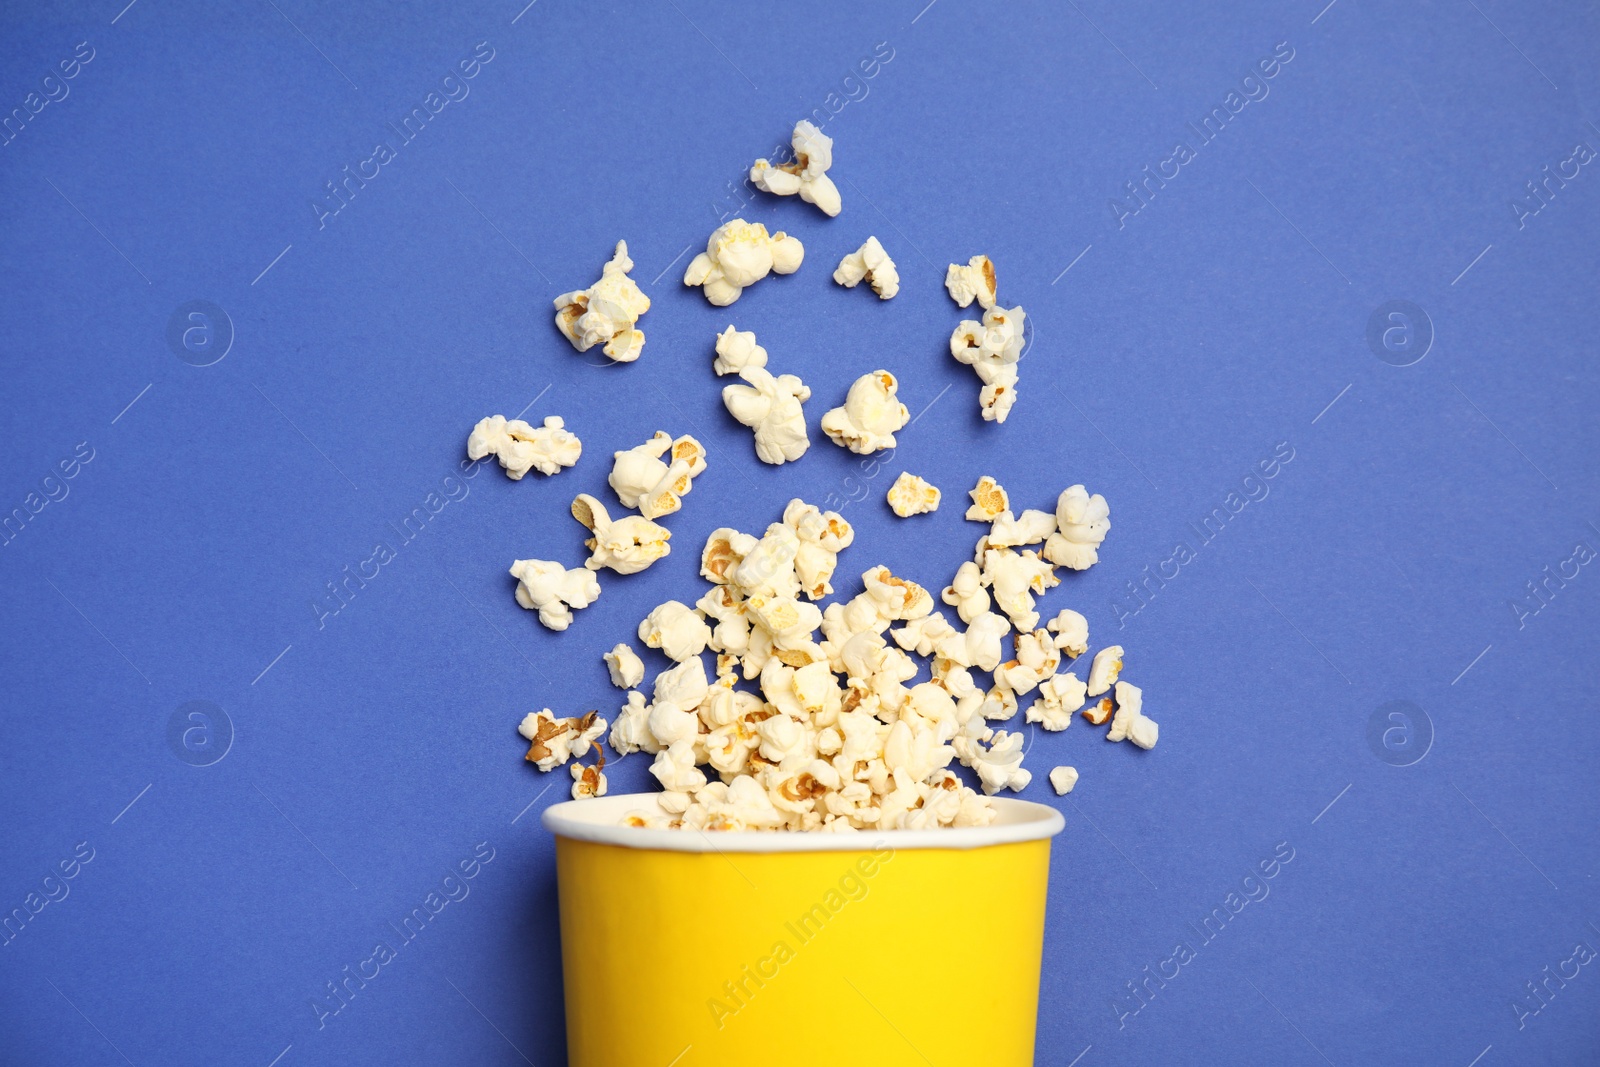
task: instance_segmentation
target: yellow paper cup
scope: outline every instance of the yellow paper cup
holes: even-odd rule
[[[628,811],[658,811],[656,794],[632,794],[562,803],[545,810],[542,823],[555,834],[570,1067],[701,1067],[872,1064],[876,1067],[1026,1067],[1033,1057],[1051,839],[1065,824],[1052,807],[1014,799],[995,799],[1000,816],[991,827],[845,834],[647,830],[619,824]]]

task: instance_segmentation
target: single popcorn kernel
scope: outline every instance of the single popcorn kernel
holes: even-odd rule
[[[650,307],[650,300],[627,274],[635,266],[628,256],[626,242],[618,241],[613,259],[604,266],[601,279],[588,289],[565,293],[555,299],[555,324],[577,351],[582,352],[603,342],[605,354],[618,362],[631,362],[638,359],[645,341],[644,333],[634,328],[638,320]]]
[[[697,255],[688,266],[684,278],[685,285],[703,287],[706,298],[712,305],[725,306],[736,302],[744,289],[772,273],[789,274],[799,269],[805,250],[799,240],[784,233],[769,234],[763,224],[734,219],[717,228],[708,239],[707,250]]]
[[[1112,699],[1108,697],[1097,702],[1092,703],[1081,710],[1080,714],[1094,725],[1104,725],[1111,717],[1114,710],[1114,704]]]
[[[1069,766],[1058,766],[1049,773],[1049,780],[1054,791],[1059,795],[1064,795],[1072,792],[1079,778],[1079,773],[1076,768]]]
[[[845,256],[833,274],[833,280],[844,287],[852,288],[865,279],[882,301],[893,298],[899,292],[899,278],[896,266],[875,236],[869,236],[868,240],[856,251]]]
[[[966,520],[991,523],[1001,514],[1010,508],[1008,493],[992,477],[985,475],[980,478],[976,486],[968,492],[973,502],[965,514]]]
[[[749,170],[749,180],[760,190],[781,196],[798,195],[805,201],[814,204],[831,217],[839,215],[842,205],[838,189],[826,172],[831,168],[833,141],[812,123],[802,119],[794,126],[791,141],[795,156],[792,162],[775,166],[766,158],[758,159]]]
[[[945,285],[952,299],[963,309],[969,307],[975,299],[984,310],[994,306],[997,291],[994,265],[987,255],[972,256],[966,266],[949,264]]]
[[[940,503],[941,495],[940,490],[920,477],[903,471],[887,492],[887,501],[896,515],[903,518],[935,511]]]
[[[561,416],[547,416],[542,427],[535,428],[521,419],[508,420],[498,414],[479,421],[469,436],[467,447],[469,458],[475,461],[494,455],[510,479],[519,480],[532,468],[548,476],[575,465],[581,455],[581,443],[578,437],[565,429]]]

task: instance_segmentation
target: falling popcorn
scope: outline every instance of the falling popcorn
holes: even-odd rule
[[[571,624],[573,609],[582,609],[593,603],[600,596],[600,587],[592,570],[580,567],[569,570],[558,562],[529,559],[515,561],[509,573],[518,580],[516,599],[523,608],[538,611],[540,623],[551,630],[563,631]]]
[[[585,566],[591,571],[608,567],[620,574],[634,574],[670,553],[670,532],[647,518],[630,514],[613,521],[600,501],[587,494],[580,494],[572,501],[571,514],[595,535],[584,542],[592,553]]]
[[[899,288],[899,278],[896,266],[875,236],[869,236],[866,242],[856,251],[845,256],[833,274],[834,282],[851,289],[865,279],[881,300],[887,300],[897,295]]]
[[[697,255],[688,266],[684,278],[685,285],[703,287],[707,300],[715,306],[726,306],[736,301],[744,289],[775,271],[780,274],[791,274],[801,266],[805,250],[799,240],[782,232],[770,235],[763,224],[734,219],[717,228],[708,239],[707,250]]]
[[[795,375],[786,374],[775,377],[764,368],[751,366],[738,374],[745,384],[725,386],[723,396],[725,407],[737,421],[754,430],[756,454],[763,463],[780,464],[797,459],[808,449],[809,441],[801,404],[811,396],[811,390]]]
[[[993,262],[985,255],[972,256],[966,266],[950,264],[947,271],[945,286],[951,297],[960,308],[966,309],[976,300],[983,309],[993,308],[996,297],[996,282]]]
[[[1057,766],[1050,772],[1049,779],[1051,786],[1058,795],[1065,795],[1072,792],[1079,778],[1079,773],[1075,767],[1069,766]]]
[[[888,490],[887,501],[896,515],[902,518],[935,511],[939,504],[941,496],[940,490],[920,477],[903,471]]]
[[[858,378],[850,387],[844,405],[830,410],[823,416],[820,425],[825,434],[836,444],[858,454],[867,454],[884,449],[893,449],[896,444],[894,433],[906,425],[910,417],[907,407],[897,399],[898,382],[894,376],[885,370],[878,370]]]
[[[597,745],[597,740],[605,731],[607,721],[592,710],[580,718],[558,718],[547,708],[525,716],[518,728],[519,733],[531,743],[525,759],[537,765],[541,771],[549,771],[587,753],[591,745]]]
[[[545,418],[543,427],[535,428],[521,419],[508,420],[498,414],[479,421],[469,436],[467,450],[470,459],[477,461],[493,453],[510,479],[520,480],[531,468],[550,476],[576,464],[581,454],[581,442],[577,436],[565,430],[563,418],[551,415]]]
[[[574,782],[570,792],[574,800],[600,797],[606,794],[608,786],[603,770],[605,757],[601,751],[597,764],[586,766],[575,763],[570,764],[569,769]]]
[[[750,169],[749,180],[760,190],[781,196],[799,194],[803,201],[817,205],[828,216],[837,216],[841,209],[840,193],[826,172],[831,168],[833,141],[808,120],[801,120],[794,128],[791,141],[795,157],[792,162],[775,166],[766,159],[758,159]]]
[[[588,289],[565,293],[555,299],[555,325],[580,353],[598,344],[604,343],[604,354],[619,362],[631,362],[638,359],[645,341],[644,333],[634,328],[637,321],[651,306],[650,300],[627,274],[635,266],[628,256],[625,241],[618,241],[612,259],[604,266],[601,279]]]
[[[657,431],[651,440],[632,449],[614,452],[614,466],[607,480],[625,507],[637,508],[646,520],[677,512],[681,507],[681,498],[689,492],[693,478],[706,469],[706,450],[694,437],[685,435],[675,440],[664,431]]]

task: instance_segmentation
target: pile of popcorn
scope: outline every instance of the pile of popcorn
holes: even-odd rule
[[[991,796],[1028,786],[1022,723],[1060,732],[1079,714],[1113,740],[1154,748],[1159,727],[1142,712],[1141,689],[1121,679],[1123,648],[1098,649],[1083,678],[1062,667],[1089,653],[1088,620],[1066,608],[1042,624],[1037,598],[1059,584],[1057,568],[1082,571],[1093,565],[1110,527],[1107,501],[1078,484],[1061,491],[1052,509],[1013,512],[1005,488],[986,476],[971,490],[966,519],[986,525],[972,556],[937,594],[878,565],[861,572],[861,592],[828,602],[840,556],[856,535],[844,518],[795,498],[760,536],[722,527],[708,536],[699,569],[709,588],[656,606],[638,625],[637,640],[672,662],[645,687],[646,664],[626,641],[604,656],[611,682],[628,693],[607,737],[616,754],[647,753],[662,789],[657,810],[631,812],[624,821],[642,827],[706,830],[852,831],[989,825],[998,815]],[[551,630],[563,630],[601,594],[600,571],[635,574],[670,554],[670,531],[657,521],[678,512],[706,464],[706,450],[694,437],[657,431],[648,441],[614,454],[608,482],[622,510],[615,518],[599,498],[580,492],[570,511],[590,534],[582,567],[533,558],[513,562],[517,601]],[[712,371],[739,380],[722,388],[724,404],[733,419],[752,429],[758,459],[777,465],[800,460],[811,444],[804,409],[813,392],[796,374],[774,374],[754,333],[729,325],[715,340]],[[960,322],[949,341],[952,356],[978,373],[982,418],[1002,424],[1015,403],[1026,313],[998,305],[994,264],[982,254],[948,269],[944,287],[961,309],[978,303],[983,318]],[[596,345],[617,362],[636,361],[645,343],[637,322],[651,304],[631,278],[626,242],[620,242],[596,285],[557,297],[555,324],[580,353]],[[800,240],[736,218],[718,227],[683,276],[715,306],[728,306],[768,274],[792,274],[805,260]],[[598,712],[563,718],[544,708],[521,721],[529,761],[545,772],[568,766],[574,799],[605,795],[604,719]],[[831,443],[861,456],[893,448],[910,419],[894,374],[880,368],[858,377],[818,424]],[[555,415],[538,428],[496,415],[478,422],[467,442],[471,459],[495,457],[513,480],[534,469],[549,477],[579,462],[582,444]],[[833,141],[806,121],[794,128],[792,163],[757,160],[749,175],[758,189],[802,198],[836,217],[841,199],[830,177]],[[899,270],[876,237],[871,235],[833,271],[840,286],[867,283],[883,302],[899,293]],[[942,491],[919,476],[902,471],[886,498],[901,519],[937,510]],[[1073,790],[1077,769],[1056,766],[1048,777],[1058,794]],[[971,769],[980,789],[965,785],[954,764]]]

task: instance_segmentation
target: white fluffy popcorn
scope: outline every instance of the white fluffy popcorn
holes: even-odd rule
[[[576,519],[591,531],[593,536],[584,542],[592,553],[585,566],[592,570],[608,567],[620,574],[635,574],[669,553],[670,531],[644,517],[630,514],[613,521],[600,501],[587,494],[579,494],[572,503],[571,512]]]
[[[842,207],[839,191],[827,173],[832,163],[832,140],[808,120],[801,120],[794,128],[791,141],[794,152],[794,161],[776,166],[765,158],[757,160],[750,169],[749,179],[758,189],[780,196],[799,195],[805,201],[816,205],[829,216],[838,216]]]
[[[1142,714],[1142,691],[1129,683],[1118,681],[1115,687],[1116,709],[1107,737],[1109,741],[1131,740],[1134,744],[1147,750],[1152,749],[1157,744],[1159,736],[1159,724]]]
[[[1054,641],[1056,646],[1067,658],[1077,658],[1087,650],[1089,633],[1087,619],[1080,613],[1070,609],[1062,609],[1045,627],[1055,635]]]
[[[1059,766],[1052,769],[1049,775],[1050,783],[1057,795],[1065,795],[1072,792],[1079,778],[1079,773],[1075,767],[1069,766]]]
[[[988,539],[988,545],[993,548],[1016,547],[1044,543],[1048,537],[1056,531],[1056,520],[1054,514],[1034,509],[1026,509],[1020,518],[1014,517],[1009,510],[1003,511],[994,519]]]
[[[990,587],[995,603],[1020,631],[1031,631],[1036,627],[1038,616],[1033,593],[1042,593],[1059,583],[1052,565],[1030,550],[1018,552],[1008,548],[992,548],[984,551],[983,580]]]
[[[941,497],[940,490],[920,477],[907,472],[902,472],[887,492],[887,501],[896,515],[903,518],[918,514],[930,513],[938,509]]]
[[[618,241],[613,258],[604,266],[601,279],[588,289],[564,293],[555,299],[555,324],[577,351],[582,352],[602,343],[605,355],[619,362],[633,362],[641,354],[645,339],[644,333],[635,328],[637,321],[651,306],[650,300],[627,274],[635,265],[628,255],[626,241]]]
[[[615,452],[613,468],[607,480],[624,506],[638,509],[646,520],[677,512],[682,507],[682,497],[690,491],[693,478],[706,469],[706,449],[692,436],[684,435],[675,440],[664,431],[657,431],[652,439],[631,449]]]
[[[782,522],[794,532],[798,542],[793,561],[795,574],[801,591],[813,602],[833,593],[831,578],[836,568],[838,553],[853,544],[854,528],[835,511],[823,511],[795,497],[784,510]]]
[[[1098,696],[1108,691],[1116,683],[1123,666],[1124,649],[1119,645],[1113,645],[1098,651],[1093,658],[1087,679],[1087,692],[1090,697]]]
[[[897,399],[898,383],[895,376],[884,370],[877,370],[860,377],[850,386],[844,405],[827,411],[820,423],[823,432],[836,444],[859,455],[896,447],[895,432],[903,428],[910,419],[908,408]]]
[[[993,262],[985,255],[972,256],[967,265],[950,264],[947,271],[945,286],[952,299],[963,309],[969,307],[975,299],[983,309],[993,308],[996,297],[996,282]]]
[[[976,617],[988,611],[992,601],[985,587],[983,572],[976,562],[968,561],[960,566],[951,584],[942,591],[942,602],[956,608],[963,622],[970,623]]]
[[[811,390],[795,375],[786,374],[775,377],[763,367],[750,366],[739,373],[744,383],[725,386],[722,398],[727,409],[736,420],[754,431],[756,453],[761,462],[779,464],[797,459],[808,449],[809,440],[801,404],[811,396]]]
[[[1031,773],[1021,767],[1025,738],[1022,733],[1012,733],[1002,730],[995,733],[988,749],[979,740],[968,741],[959,735],[953,742],[964,763],[978,774],[984,794],[990,795],[1007,788],[1020,792],[1032,779]]]
[[[677,662],[682,662],[703,653],[713,633],[698,613],[678,601],[669,600],[655,608],[638,626],[638,638],[646,647],[659,649],[669,658]]]
[[[518,728],[519,733],[531,743],[525,759],[547,772],[577,757],[582,757],[605,731],[606,721],[592,711],[579,718],[558,718],[547,708],[525,716]]]
[[[1067,729],[1075,712],[1085,700],[1086,684],[1073,673],[1055,674],[1040,684],[1038,697],[1025,713],[1025,721],[1040,724],[1046,731],[1059,731]]]
[[[973,502],[964,515],[966,520],[991,523],[1010,508],[1009,499],[1005,490],[993,477],[981,476],[975,488],[968,492]]]
[[[572,610],[586,608],[600,596],[600,586],[592,570],[583,567],[568,569],[558,562],[533,559],[515,560],[509,572],[518,582],[515,595],[518,603],[525,609],[537,611],[541,623],[550,630],[563,631],[572,623]]]
[[[966,319],[955,328],[950,341],[950,352],[955,359],[974,368],[983,386],[980,392],[980,411],[986,421],[1004,422],[1015,400],[1017,377],[1016,364],[1021,357],[1024,340],[1025,313],[1020,306],[1010,309],[996,306],[986,309],[981,322]]]
[[[556,474],[562,469],[575,465],[581,454],[581,443],[578,437],[565,429],[563,418],[554,415],[546,417],[542,426],[537,429],[521,419],[506,420],[503,416],[496,415],[479,421],[469,436],[467,447],[469,458],[478,461],[493,453],[510,479],[519,480],[532,468],[546,475]]]
[[[709,303],[718,306],[727,306],[738,299],[743,289],[766,277],[769,273],[790,274],[800,268],[805,250],[799,240],[780,231],[770,235],[763,224],[734,219],[715,229],[709,238],[706,251],[697,255],[688,266],[684,278],[685,285],[702,286]]]
[[[897,295],[899,288],[899,278],[896,266],[875,236],[869,236],[866,242],[856,251],[845,256],[833,274],[834,282],[851,289],[865,279],[881,300],[887,300]]]
[[[626,643],[619,643],[603,656],[611,682],[615,686],[622,689],[631,689],[639,685],[644,675],[644,666],[642,661]]]
[[[739,373],[748,368],[765,368],[768,357],[766,350],[757,343],[755,333],[751,331],[738,331],[731,324],[718,336],[715,346],[714,372],[719,376]]]
[[[1082,484],[1069,487],[1058,498],[1055,516],[1057,529],[1046,542],[1043,555],[1051,562],[1074,570],[1084,570],[1098,561],[1098,549],[1110,529],[1108,504],[1101,494],[1089,495]]]

